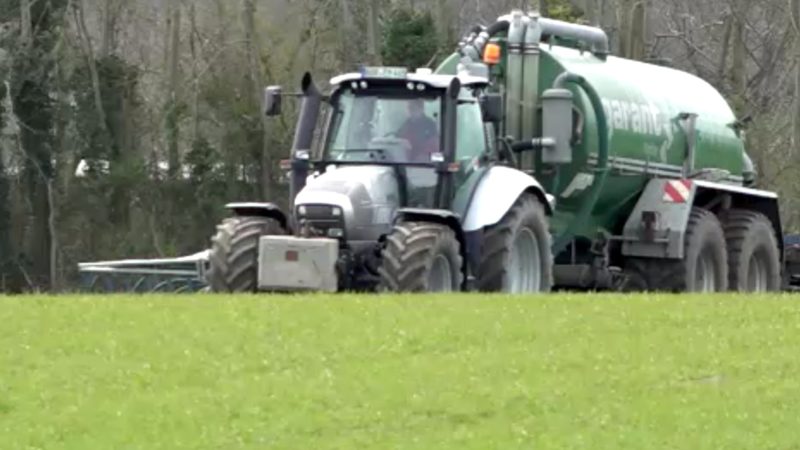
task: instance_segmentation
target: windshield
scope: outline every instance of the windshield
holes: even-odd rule
[[[441,99],[436,93],[391,89],[357,92],[347,89],[336,95],[325,158],[331,160],[410,162],[425,163],[431,162],[431,154],[440,152],[441,106]]]

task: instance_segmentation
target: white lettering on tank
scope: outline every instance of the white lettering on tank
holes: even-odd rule
[[[632,127],[632,131],[641,134],[648,134],[648,121],[646,116],[643,111],[642,105],[638,104],[634,104],[634,113]]]
[[[613,136],[615,131],[625,131],[638,134],[646,135],[657,138],[664,138],[664,142],[657,143],[658,155],[662,162],[666,162],[667,154],[674,141],[673,133],[669,119],[655,104],[615,99],[601,98],[602,104],[608,125],[609,137]]]
[[[663,120],[663,116],[659,108],[651,104],[638,103],[621,100],[616,100],[602,99],[603,108],[609,128],[618,130],[650,135],[657,137],[664,137],[670,133],[669,124]]]

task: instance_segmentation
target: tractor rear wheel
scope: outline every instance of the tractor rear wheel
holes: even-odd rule
[[[462,265],[463,261],[460,251],[460,245],[452,229],[445,225],[423,222],[404,222],[396,225],[386,239],[386,245],[382,253],[382,263],[379,270],[380,278],[380,290],[395,292],[451,292],[461,290],[463,279]]]
[[[781,290],[781,272],[780,253],[775,231],[769,219],[761,213],[744,210],[729,210],[722,218],[727,243],[729,272],[729,286],[731,290],[742,292],[767,292]]]
[[[478,286],[481,291],[492,292],[525,293],[547,292],[551,290],[553,282],[553,261],[551,249],[551,241],[546,214],[540,202],[533,196],[523,195],[507,213],[501,221],[485,231],[478,280]]]
[[[266,235],[284,235],[285,231],[277,220],[261,217],[235,217],[226,219],[217,228],[217,233],[212,239],[212,245],[209,257],[210,268],[207,274],[207,278],[211,292],[253,292],[257,291],[258,271],[258,259],[259,237]]]
[[[728,287],[728,259],[723,228],[716,216],[711,212],[701,208],[693,208],[690,214],[684,241],[684,258],[680,260],[645,258],[629,258],[625,270],[633,284],[632,288],[645,288],[651,291],[692,292],[719,292],[726,291]]]

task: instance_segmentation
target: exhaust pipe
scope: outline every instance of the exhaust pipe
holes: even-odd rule
[[[442,152],[445,156],[444,161],[439,162],[437,171],[439,180],[435,190],[435,208],[445,209],[449,208],[453,194],[453,175],[450,171],[449,164],[455,161],[455,155],[457,143],[457,125],[458,99],[461,88],[461,81],[457,78],[453,78],[448,86],[443,104],[442,116],[444,121],[441,142]]]
[[[310,166],[311,150],[315,130],[319,115],[322,97],[312,78],[311,73],[306,73],[303,77],[301,84],[302,100],[299,117],[295,132],[292,148],[290,183],[290,206],[293,212],[295,198],[305,185]]]

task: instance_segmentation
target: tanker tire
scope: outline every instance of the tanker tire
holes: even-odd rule
[[[675,260],[644,258],[629,258],[626,262],[625,273],[635,281],[631,287],[641,288],[645,286],[647,291],[688,292],[701,292],[700,286],[696,285],[696,276],[701,257],[708,258],[713,272],[714,293],[726,291],[728,286],[728,259],[723,228],[716,216],[707,210],[695,207],[691,210],[684,241],[684,259]]]
[[[767,217],[760,213],[752,211],[734,209],[725,213],[722,218],[727,243],[729,272],[729,287],[732,291],[745,292],[773,292],[781,289],[781,273],[780,252],[774,229],[771,222]],[[751,276],[756,276],[759,280],[754,280]]]
[[[484,236],[481,261],[477,283],[479,290],[485,292],[529,293],[536,292],[549,292],[553,285],[553,258],[551,250],[551,240],[546,213],[542,205],[535,197],[526,194],[520,197],[499,223],[487,229]],[[539,274],[538,289],[530,291],[524,290],[515,290],[512,284],[511,262],[513,246],[522,232],[528,232],[536,240]]]
[[[460,252],[460,245],[452,229],[445,225],[423,222],[403,222],[396,225],[386,239],[386,245],[382,252],[382,262],[379,271],[380,278],[379,291],[410,293],[460,291],[463,280],[463,259]],[[435,286],[439,281],[442,286]],[[440,275],[445,278],[439,278],[435,275]]]
[[[207,280],[212,292],[236,293],[241,292],[253,292],[257,291],[258,271],[258,257],[259,237],[266,235],[284,235],[285,231],[278,221],[270,218],[258,217],[235,217],[226,219],[217,227],[217,233],[212,239],[212,244],[209,256],[209,270],[207,274]]]

